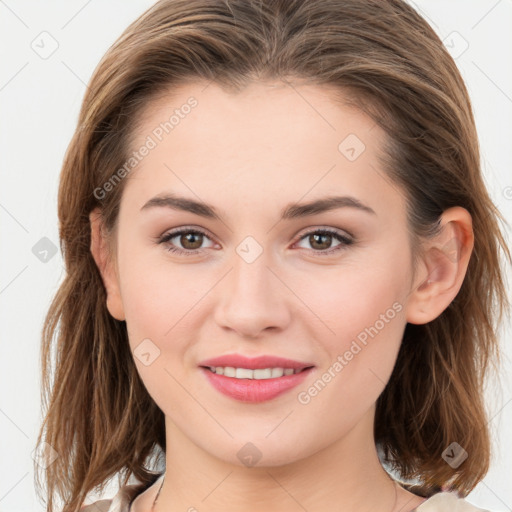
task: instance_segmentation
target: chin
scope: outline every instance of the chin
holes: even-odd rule
[[[248,435],[243,437],[239,435],[229,446],[217,446],[215,451],[211,450],[211,446],[202,448],[210,452],[211,455],[229,464],[241,467],[253,468],[278,467],[292,464],[316,452],[313,446],[309,455],[305,449],[303,436],[298,435],[297,439],[288,437],[286,442],[280,437],[271,440],[260,434],[257,436]]]

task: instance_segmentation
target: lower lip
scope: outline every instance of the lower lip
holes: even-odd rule
[[[277,378],[265,379],[238,379],[216,374],[205,368],[201,368],[214,388],[225,395],[239,401],[254,403],[262,402],[270,400],[290,390],[300,384],[309,374],[313,368],[306,369],[298,373]]]

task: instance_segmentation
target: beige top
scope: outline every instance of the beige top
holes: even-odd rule
[[[148,485],[140,484],[133,484],[122,487],[112,499],[105,499],[97,501],[87,506],[81,508],[81,512],[130,512],[130,506],[137,496],[146,490],[152,483]],[[429,498],[418,507],[410,512],[489,512],[488,510],[475,507],[465,500],[457,497],[456,493],[446,492],[440,492]],[[161,475],[158,480],[162,479]]]

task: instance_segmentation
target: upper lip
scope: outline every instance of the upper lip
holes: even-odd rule
[[[227,354],[225,355],[205,360],[199,363],[199,366],[210,367],[230,367],[252,369],[279,368],[284,368],[303,369],[314,366],[312,363],[298,361],[270,355],[264,355],[252,358],[250,358],[237,354]]]

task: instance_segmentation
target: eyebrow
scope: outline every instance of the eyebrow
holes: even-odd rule
[[[305,217],[344,207],[355,208],[371,214],[376,215],[374,210],[357,199],[350,196],[330,196],[319,199],[306,203],[292,203],[288,205],[281,211],[281,220],[288,220]],[[221,220],[220,216],[215,207],[206,203],[177,196],[174,194],[160,194],[150,199],[142,206],[141,211],[147,210],[152,208],[163,207],[181,211],[186,211],[207,218]]]

